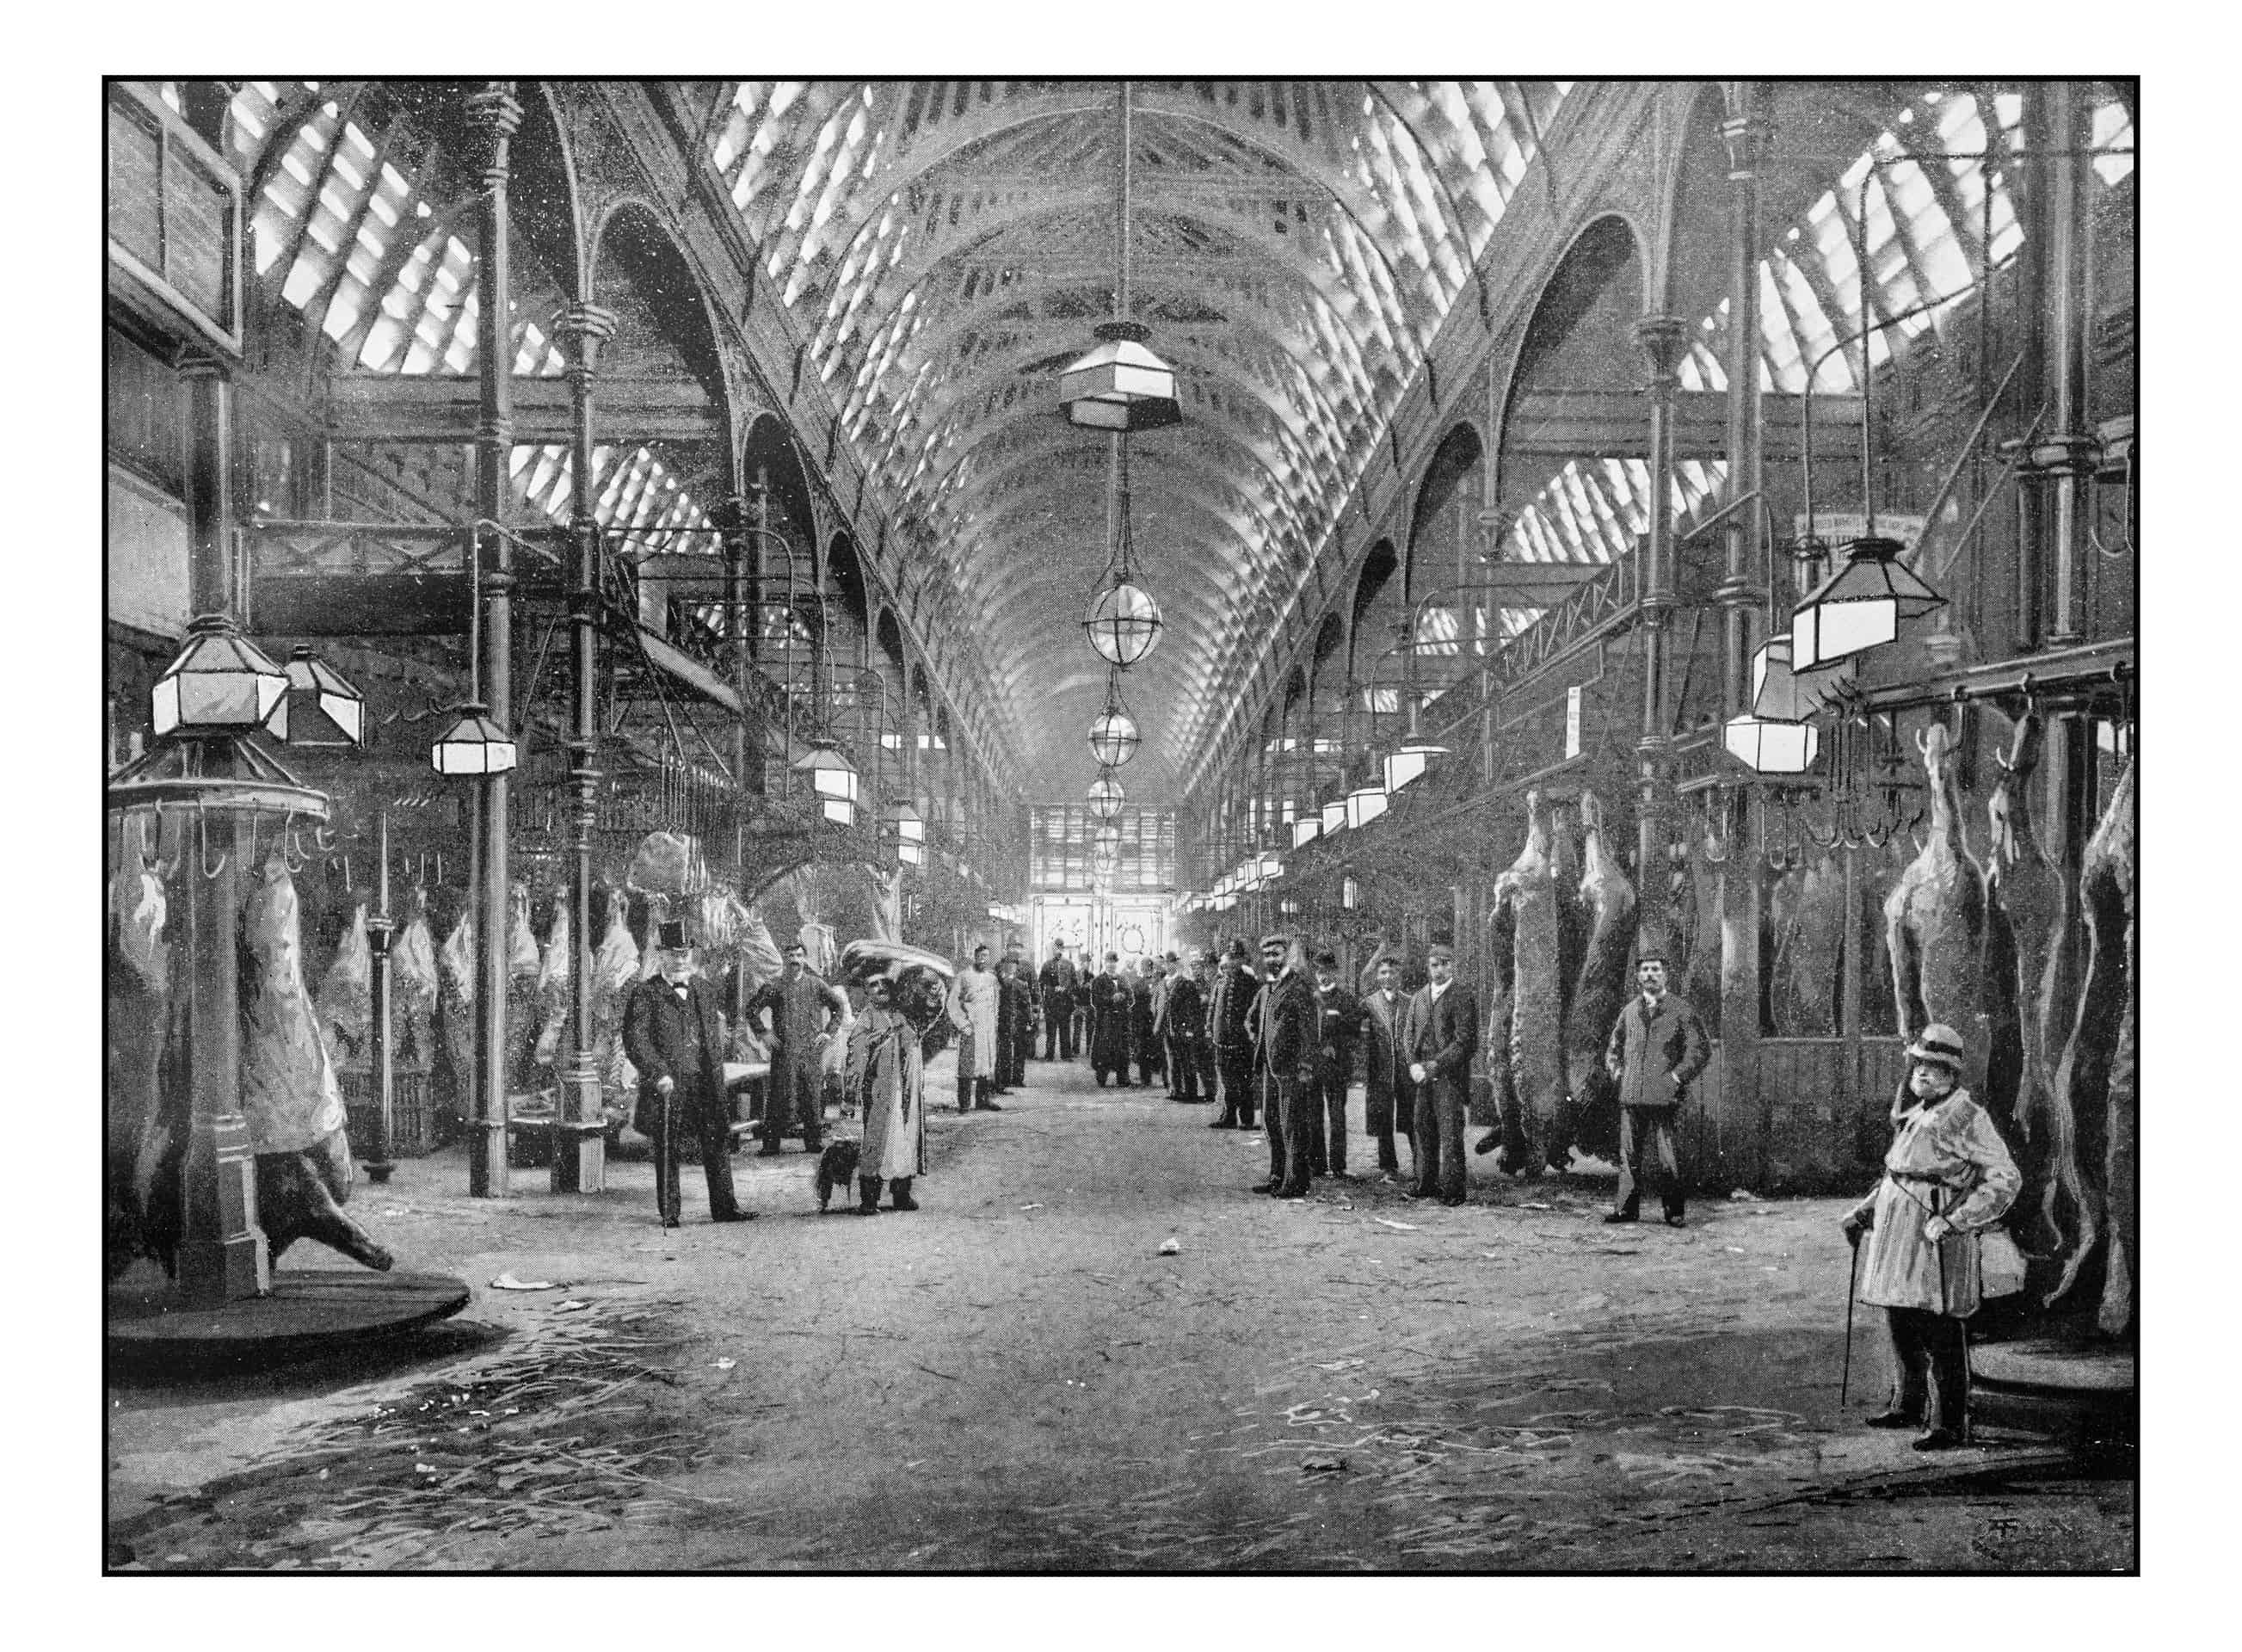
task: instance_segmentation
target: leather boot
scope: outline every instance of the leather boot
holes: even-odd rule
[[[911,1198],[910,1190],[914,1178],[894,1179],[890,1183],[892,1210],[899,1212],[917,1211],[921,1206]]]
[[[858,1179],[860,1202],[856,1213],[866,1216],[879,1214],[877,1203],[882,1184],[881,1178],[860,1176]]]
[[[992,1081],[986,1079],[976,1079],[975,1084],[975,1109],[982,1111],[1000,1111],[1004,1110],[991,1098],[993,1091]]]

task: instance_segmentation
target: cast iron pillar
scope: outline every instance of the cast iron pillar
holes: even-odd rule
[[[185,959],[184,977],[185,1058],[191,1112],[182,1184],[182,1234],[176,1258],[178,1295],[183,1306],[208,1306],[264,1294],[271,1289],[270,1258],[258,1218],[255,1158],[240,1105],[240,1041],[237,945],[246,844],[226,812],[216,811],[191,836],[191,853],[220,868],[215,876],[204,877],[197,866],[178,881]],[[186,497],[190,534],[190,596],[197,628],[232,628],[234,618],[232,385],[221,363],[197,356],[180,368],[188,402]]]
[[[1634,332],[1648,363],[1648,532],[1641,547],[1641,588],[1643,675],[1639,760],[1638,839],[1636,865],[1639,930],[1664,940],[1669,929],[1668,897],[1660,870],[1665,862],[1668,835],[1665,816],[1671,721],[1668,705],[1667,639],[1675,607],[1671,491],[1673,464],[1672,400],[1688,325],[1680,317],[1656,314],[1638,319]]]
[[[570,534],[572,557],[569,604],[571,730],[566,745],[570,762],[568,910],[571,927],[570,992],[567,1052],[561,1071],[551,1175],[554,1192],[597,1192],[604,1190],[605,1126],[602,1085],[590,1037],[592,964],[594,946],[593,837],[599,782],[598,623],[604,568],[594,474],[595,419],[593,391],[601,346],[616,330],[614,312],[581,301],[564,310],[560,329],[567,353],[574,420]]]
[[[375,904],[366,924],[371,951],[369,1082],[373,1093],[375,1127],[373,1152],[364,1167],[374,1185],[386,1184],[393,1172],[394,1102],[391,947],[396,926],[392,915],[389,876],[389,833],[386,804],[378,807],[376,830],[378,862]]]
[[[512,340],[507,199],[510,139],[524,116],[509,81],[493,81],[465,100],[467,119],[488,145],[480,184],[477,346],[480,397],[475,440],[475,534],[481,576],[480,677],[483,698],[494,722],[511,735],[511,642],[512,541],[502,528],[510,487]],[[471,897],[476,915],[474,1079],[470,1094],[469,1194],[474,1197],[503,1197],[508,1194],[507,1029],[510,809],[508,776],[499,772],[480,781],[478,857]]]

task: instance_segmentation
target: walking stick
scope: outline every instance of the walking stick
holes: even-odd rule
[[[1841,1414],[1845,1406],[1849,1391],[1850,1359],[1853,1336],[1855,1297],[1857,1278],[1858,1245],[1856,1240],[1850,1246],[1851,1261],[1849,1269],[1848,1299],[1845,1320],[1845,1336],[1839,1408]]]

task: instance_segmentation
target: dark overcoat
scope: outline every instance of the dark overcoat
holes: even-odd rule
[[[1607,1067],[1618,1084],[1620,1105],[1638,1108],[1674,1108],[1685,1098],[1688,1084],[1702,1071],[1709,1061],[1709,1046],[1698,1014],[1683,1000],[1671,992],[1665,994],[1654,1011],[1640,994],[1631,1000],[1615,1022],[1606,1052]]]

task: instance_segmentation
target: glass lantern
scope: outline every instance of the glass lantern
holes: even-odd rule
[[[205,617],[191,625],[185,645],[154,683],[151,692],[151,719],[157,735],[205,736],[247,734],[264,728],[285,739],[288,675],[255,645],[239,635],[229,618]]]
[[[431,763],[436,773],[450,777],[500,775],[514,769],[518,759],[517,744],[480,703],[471,702],[459,708],[453,720],[440,735],[431,749]]]
[[[1111,702],[1092,722],[1089,735],[1089,744],[1093,758],[1104,768],[1114,768],[1128,762],[1136,753],[1142,741],[1137,723],[1125,708]]]
[[[1119,581],[1100,586],[1090,600],[1081,623],[1092,647],[1107,662],[1126,668],[1140,661],[1157,646],[1164,623],[1158,605],[1148,593],[1133,583]]]
[[[1093,817],[1102,820],[1113,820],[1118,816],[1124,806],[1125,794],[1120,784],[1109,775],[1104,775],[1091,784],[1085,794],[1087,809]]]
[[[1101,324],[1093,331],[1098,342],[1091,351],[1062,370],[1062,399],[1070,421],[1084,427],[1124,432],[1153,429],[1181,422],[1173,370],[1146,346],[1150,330],[1137,322],[1116,320]]]
[[[1919,618],[1945,605],[1946,600],[1900,561],[1906,548],[1896,541],[1870,536],[1846,545],[1844,563],[1802,598],[1792,616],[1792,667],[1798,671],[1818,669],[1896,639],[1900,620]]]
[[[285,737],[292,747],[358,748],[366,742],[365,699],[359,690],[305,645],[298,645],[285,666],[287,711],[285,721]]]

